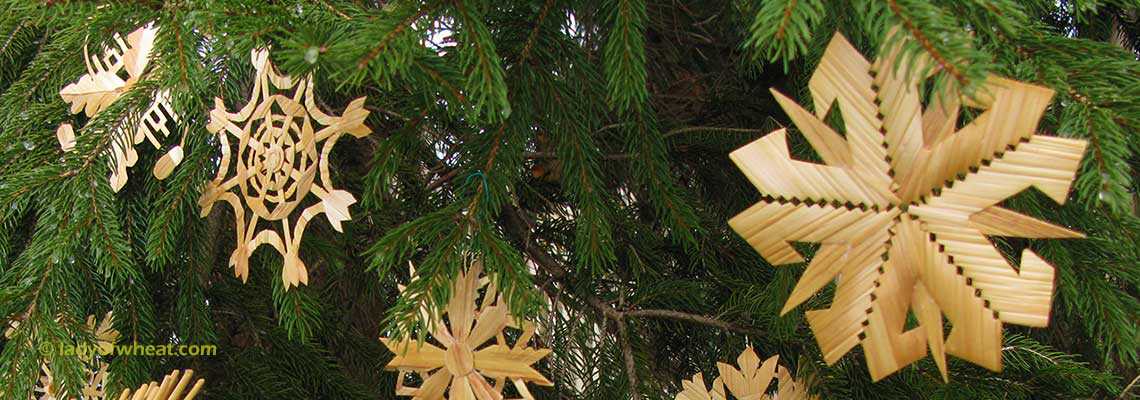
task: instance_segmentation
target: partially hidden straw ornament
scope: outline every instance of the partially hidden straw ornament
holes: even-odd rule
[[[114,46],[106,49],[101,57],[90,55],[85,46],[84,55],[88,72],[77,81],[66,86],[59,92],[63,100],[71,105],[70,111],[74,114],[82,112],[89,117],[94,117],[135,86],[147,70],[158,29],[151,24],[135,30],[124,39],[119,34],[114,36]],[[128,181],[127,169],[137,162],[138,156],[134,146],[146,140],[157,149],[165,148],[159,139],[170,136],[170,125],[179,123],[179,118],[171,106],[169,91],[158,91],[151,105],[139,116],[137,126],[127,127],[128,120],[120,121],[109,140],[108,157],[113,170],[109,179],[112,190],[118,192]],[[182,143],[171,148],[156,163],[152,172],[158,180],[165,179],[183,159]],[[56,135],[63,152],[72,151],[76,143],[75,129],[70,123],[63,123],[57,130]]]
[[[111,354],[113,348],[120,336],[119,332],[112,328],[113,318],[109,311],[101,320],[97,321],[94,315],[88,317],[86,323],[85,330],[95,338],[95,347],[92,351],[86,352],[76,351],[76,355],[80,360],[84,368],[84,379],[79,398],[86,400],[100,400],[105,398],[109,372],[109,364],[101,357]],[[63,391],[56,379],[52,370],[45,360],[40,367],[40,377],[33,389],[33,399],[40,400],[49,400],[72,399],[76,398]],[[18,327],[18,323],[14,323],[6,330],[5,337],[10,339]],[[57,349],[53,344],[45,349]]]
[[[193,370],[175,370],[164,377],[161,383],[153,382],[143,385],[133,391],[126,389],[116,398],[120,400],[193,400],[201,391],[205,383],[205,379],[198,379],[192,386],[190,383],[194,374]]]
[[[253,50],[251,56],[256,75],[248,103],[236,113],[228,113],[222,100],[216,97],[207,130],[216,134],[222,151],[219,170],[215,179],[209,183],[199,200],[202,217],[208,215],[216,201],[227,201],[234,210],[237,245],[228,262],[243,281],[248,279],[248,258],[260,245],[267,244],[284,256],[282,278],[286,289],[308,282],[308,272],[300,257],[300,244],[306,227],[310,220],[323,213],[336,231],[342,231],[341,222],[350,220],[349,206],[357,201],[351,193],[333,188],[328,165],[328,158],[337,140],[346,133],[361,139],[372,132],[363,122],[369,113],[364,107],[365,96],[352,100],[341,117],[325,114],[314,103],[313,81],[311,77],[299,79],[278,74],[270,62],[268,50]],[[318,200],[315,204],[299,209],[310,194]],[[261,229],[262,221],[274,227]]]
[[[933,94],[924,109],[919,85],[926,60],[920,55],[909,69],[906,60],[895,65],[902,46],[890,47],[875,63],[867,62],[843,36],[836,34],[808,84],[816,110],[814,114],[774,90],[774,96],[822,160],[822,164],[791,159],[784,129],[777,130],[731,153],[731,158],[765,197],[728,222],[766,260],[775,265],[805,262],[790,242],[822,243],[784,305],[785,314],[833,281],[838,282],[829,308],[805,313],[826,362],[833,363],[861,343],[872,378],[876,381],[926,356],[928,347],[945,380],[947,376],[945,354],[954,355],[993,370],[1001,370],[1002,323],[1041,327],[1049,321],[1055,270],[1031,250],[1023,250],[1017,269],[991,243],[988,235],[1037,238],[1078,238],[1079,233],[1001,207],[998,203],[1033,186],[1060,204],[1064,202],[1086,146],[1085,141],[1034,134],[1054,92],[1049,89],[994,76],[989,76],[973,99],[954,91]],[[823,121],[835,102],[841,111],[846,133],[842,136]],[[956,124],[964,106],[977,113],[976,118],[959,128]],[[915,328],[905,328],[910,312],[918,322]],[[948,335],[944,335],[943,315],[952,323]]]
[[[702,373],[697,373],[693,378],[682,382],[682,391],[676,396],[676,400],[727,400],[730,394],[736,399],[761,400],[814,400],[818,398],[810,395],[804,382],[797,381],[787,369],[778,363],[778,356],[773,356],[761,362],[753,348],[749,346],[739,356],[737,360],[738,367],[718,362],[717,366],[720,376],[714,379],[710,390],[706,385]],[[777,381],[777,387],[773,390],[768,390],[774,377]]]
[[[453,282],[450,299],[443,315],[431,317],[431,336],[423,343],[410,339],[398,342],[382,337],[383,344],[396,355],[384,368],[398,371],[396,394],[419,400],[449,399],[488,400],[502,400],[507,381],[511,382],[522,400],[534,400],[526,382],[547,386],[554,384],[531,366],[551,353],[550,349],[530,348],[528,342],[534,337],[535,326],[527,321],[517,320],[508,313],[507,306],[487,278],[480,279],[481,263],[475,262],[468,270],[459,274]],[[416,374],[423,381],[419,387],[406,386],[407,374]],[[512,346],[504,331],[508,328],[522,330]],[[477,302],[482,289],[482,302]]]
[[[192,370],[180,371],[176,370],[165,376],[161,384],[153,381],[134,390],[124,389],[117,398],[107,394],[107,388],[110,373],[108,363],[100,357],[110,355],[120,336],[119,332],[112,328],[113,316],[109,311],[97,325],[95,316],[88,316],[86,330],[95,336],[96,344],[94,352],[78,354],[84,365],[86,375],[79,397],[73,396],[61,390],[52,371],[45,362],[41,367],[41,378],[33,390],[33,400],[61,400],[65,399],[98,400],[114,399],[123,400],[193,400],[204,386],[204,379],[199,379],[191,386]]]

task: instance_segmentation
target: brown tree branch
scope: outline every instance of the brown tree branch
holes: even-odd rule
[[[524,157],[528,159],[556,159],[559,157],[553,152],[525,152]],[[634,158],[634,154],[630,153],[619,153],[617,154],[608,154],[602,155],[602,159],[609,160],[622,160]]]
[[[766,129],[723,127],[707,126],[690,126],[673,129],[663,134],[663,138],[667,139],[673,136],[686,133],[700,131],[717,131],[733,133],[767,133]],[[528,159],[558,159],[557,153],[552,152],[525,152],[524,157]],[[614,154],[604,154],[601,158],[605,160],[625,160],[634,158],[636,153],[616,153]],[[620,126],[616,124],[601,128],[598,132],[615,127]],[[676,149],[683,149],[683,146]]]
[[[460,171],[457,169],[451,169],[442,175],[437,179],[429,183],[427,187],[428,191],[433,190],[452,180],[458,173]]]
[[[969,81],[961,71],[953,64],[952,60],[948,60],[934,47],[934,42],[921,31],[912,20],[904,15],[902,7],[898,4],[896,0],[887,0],[889,9],[903,22],[903,25],[909,32],[919,43],[928,54],[963,87],[969,86]]]
[[[656,309],[636,309],[623,312],[627,317],[668,319],[715,327],[724,330],[744,334],[758,336],[763,334],[762,330],[730,322],[725,321],[712,317],[672,310]]]
[[[636,364],[633,355],[632,348],[630,343],[628,330],[627,321],[620,319],[615,321],[618,327],[619,337],[621,347],[629,386],[629,392],[631,400],[640,400],[641,398],[639,391],[639,384],[636,371]]]
[[[596,309],[609,319],[621,321],[628,317],[669,319],[713,327],[732,332],[757,336],[764,335],[762,330],[721,320],[713,317],[671,310],[653,309],[638,309],[620,310],[615,308],[596,296],[586,296],[582,300]],[[536,265],[555,280],[567,286],[573,286],[573,279],[562,263],[549,254],[545,252],[539,244],[532,239],[530,226],[520,210],[510,205],[504,207],[502,214],[505,231],[514,236],[522,243],[524,252],[534,261]]]

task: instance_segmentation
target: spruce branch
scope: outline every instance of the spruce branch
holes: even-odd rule
[[[319,3],[343,19],[348,20],[352,18],[346,14],[342,11],[338,9],[327,1],[325,0],[319,0]]]
[[[683,196],[683,190],[672,177],[673,173],[668,163],[669,158],[664,138],[657,126],[656,116],[651,113],[644,111],[634,114],[635,123],[627,128],[625,139],[628,148],[637,155],[636,162],[631,163],[632,174],[636,182],[644,188],[647,201],[672,229],[677,241],[692,249],[697,247],[697,237],[702,230],[699,220],[693,207]]]
[[[16,25],[16,26],[13,30],[4,41],[4,42],[0,47],[0,55],[6,54],[10,46],[15,40],[20,31],[25,28],[25,23],[21,23]]]
[[[664,133],[662,137],[666,139],[682,134],[694,132],[711,131],[718,131],[731,133],[750,134],[768,133],[771,130],[765,129],[739,128],[727,127],[699,126],[691,126],[689,127],[676,128]],[[638,157],[638,154],[630,152],[630,153],[601,154],[602,159],[611,161],[632,159]],[[559,159],[559,155],[554,152],[527,152],[523,155],[529,159]],[[614,124],[610,127],[616,127]]]
[[[389,32],[384,35],[366,54],[357,61],[356,68],[360,70],[364,69],[386,49],[393,41],[396,38],[407,29],[416,21],[422,18],[433,11],[432,7],[423,6],[417,9],[415,12],[404,18],[394,25]]]
[[[627,316],[637,318],[657,318],[674,320],[713,327],[721,330],[759,337],[764,335],[765,331],[739,324],[725,321],[712,317],[672,310],[654,309],[633,309],[623,312]]]
[[[555,3],[555,0],[546,0],[539,12],[539,14],[519,56],[520,61],[529,59],[531,52],[538,37],[538,35],[544,21]]]
[[[628,323],[623,319],[619,319],[613,322],[617,325],[619,334],[619,340],[621,344],[622,355],[624,362],[629,390],[631,400],[640,400],[641,398],[637,373],[637,368],[630,342],[630,337]]]
[[[646,3],[642,0],[608,0],[606,5],[611,26],[604,47],[604,67],[609,101],[612,107],[619,112],[638,111],[648,98],[645,41],[645,29],[647,16]]]
[[[959,69],[956,65],[945,57],[923,31],[919,29],[913,20],[907,16],[903,9],[896,0],[886,0],[890,9],[902,23],[904,28],[913,36],[927,53],[939,66],[943,70],[950,74],[958,83],[960,87],[967,88],[972,87],[969,80]]]
[[[412,61],[413,65],[425,73],[434,81],[439,84],[442,88],[446,89],[449,94],[460,103],[464,105],[469,105],[467,98],[460,89],[452,84],[449,80],[445,78],[443,73],[429,65],[422,60],[418,58]]]
[[[565,266],[549,253],[535,240],[523,211],[513,206],[506,206],[501,214],[505,229],[514,239],[522,244],[524,253],[547,274],[566,287],[577,287],[576,280]],[[606,318],[615,321],[624,321],[626,317],[645,318],[657,318],[681,321],[749,335],[763,336],[764,332],[758,329],[728,322],[712,317],[672,310],[650,309],[627,309],[619,310],[597,296],[585,295],[584,300]]]
[[[1138,375],[1132,379],[1129,384],[1125,386],[1125,387],[1116,398],[1121,400],[1127,398],[1127,396],[1131,394],[1132,389],[1137,385],[1138,381],[1140,381],[1140,375]]]
[[[766,1],[762,3],[749,28],[749,37],[744,41],[744,46],[753,50],[754,58],[761,58],[769,62],[781,61],[786,71],[792,62],[807,51],[813,30],[824,16],[823,4],[818,0],[781,0],[779,1]]]
[[[484,21],[482,11],[474,4],[467,4],[468,0],[454,0],[452,4],[460,27],[456,32],[460,40],[459,59],[467,78],[465,89],[471,99],[473,117],[484,118],[491,122],[507,119],[512,111],[503,69],[491,33]]]
[[[185,42],[183,35],[181,24],[175,23],[171,29],[174,31],[173,36],[177,45],[175,46],[177,54],[179,76],[184,87],[188,87],[190,83],[190,79],[188,73],[189,65],[188,58],[185,52]]]

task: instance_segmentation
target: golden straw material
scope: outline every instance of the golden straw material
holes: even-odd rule
[[[120,336],[119,332],[112,328],[113,320],[112,312],[108,312],[102,319],[97,321],[95,316],[89,316],[86,321],[85,330],[95,338],[95,350],[88,352],[76,352],[76,356],[81,360],[85,375],[79,398],[86,400],[99,400],[105,398],[109,364],[101,356],[109,354]],[[45,360],[41,365],[41,375],[33,389],[33,394],[30,398],[41,400],[76,399],[63,390],[56,381],[53,372]],[[14,321],[5,333],[5,338],[11,338],[19,324]],[[4,391],[0,391],[1,397]]]
[[[346,133],[361,139],[372,132],[363,122],[369,113],[364,107],[365,97],[354,99],[340,116],[327,115],[314,104],[313,78],[296,79],[278,74],[270,62],[268,50],[255,50],[250,54],[257,73],[248,103],[236,113],[227,112],[221,98],[216,98],[207,129],[217,135],[221,148],[220,166],[216,178],[208,184],[198,202],[204,218],[216,202],[227,201],[234,210],[237,245],[228,262],[244,283],[248,277],[248,258],[260,245],[267,244],[284,256],[282,279],[286,288],[308,282],[308,272],[300,257],[300,244],[308,222],[323,213],[336,232],[342,231],[341,223],[350,219],[349,206],[357,201],[351,193],[333,188],[328,165],[329,154],[339,138]],[[311,194],[317,203],[302,208],[302,202]],[[258,227],[263,220],[270,228]]]
[[[1081,141],[1033,134],[1053,94],[1052,90],[991,75],[974,98],[963,97],[951,84],[945,93],[934,93],[924,106],[919,84],[925,59],[920,55],[911,67],[895,61],[899,47],[888,48],[874,64],[864,59],[844,37],[836,33],[808,84],[816,111],[809,111],[774,90],[775,97],[824,163],[797,161],[789,155],[785,129],[777,130],[731,153],[730,157],[766,198],[728,221],[734,230],[773,265],[805,262],[790,242],[821,243],[786,303],[784,314],[802,303],[832,281],[838,282],[829,309],[807,311],[806,317],[828,364],[833,363],[861,343],[872,378],[878,380],[926,356],[928,347],[945,380],[947,353],[996,371],[1001,369],[1002,322],[1041,328],[1048,323],[1054,280],[1053,268],[1026,248],[1016,269],[989,241],[989,235],[1035,238],[1082,238],[1082,234],[1002,208],[998,203],[1032,186],[1059,203],[1064,203],[1087,143]],[[822,120],[835,106],[842,114],[846,134],[840,135]],[[962,127],[956,127],[962,109],[973,109],[978,116]],[[905,330],[908,313],[913,314],[919,326]],[[952,323],[948,334],[944,330],[943,315]]]
[[[453,283],[452,296],[443,315],[433,318],[429,341],[419,342],[410,339],[398,342],[385,338],[380,341],[396,355],[385,367],[389,370],[395,370],[399,373],[395,394],[425,400],[448,398],[454,400],[502,400],[506,382],[510,381],[523,400],[535,399],[527,387],[527,381],[550,387],[553,383],[532,367],[534,363],[550,354],[551,350],[528,347],[528,343],[534,335],[535,327],[528,322],[515,320],[508,312],[506,305],[487,279],[479,279],[482,265],[476,262],[465,272],[460,274]],[[423,383],[418,387],[408,387],[405,383],[408,374],[417,374]],[[508,327],[522,330],[512,346],[504,332]],[[482,302],[477,302],[481,288],[484,292]],[[493,337],[495,342],[488,345]]]
[[[740,355],[737,361],[738,367],[723,363],[716,363],[721,376],[714,379],[711,390],[707,387],[701,372],[694,375],[692,380],[682,381],[682,391],[676,395],[676,400],[721,400],[728,399],[730,394],[737,399],[762,400],[813,400],[819,397],[810,395],[804,382],[795,380],[786,368],[778,364],[778,356],[772,356],[761,363],[753,348],[749,346]],[[773,391],[768,390],[774,377],[777,381],[777,390]]]
[[[199,379],[191,385],[193,370],[188,369],[183,371],[175,370],[163,378],[161,384],[153,381],[138,388],[132,393],[130,389],[126,389],[119,395],[118,400],[192,400],[199,394],[205,383],[205,379]]]
[[[60,94],[63,100],[71,105],[71,113],[84,113],[90,117],[94,117],[135,86],[147,70],[158,29],[149,24],[129,34],[125,40],[119,34],[113,37],[114,46],[107,48],[101,57],[89,55],[85,46],[84,53],[88,72],[77,80],[61,89]],[[179,123],[179,116],[173,111],[169,91],[158,91],[150,106],[138,116],[138,122],[131,133],[124,126],[128,121],[121,121],[110,134],[108,154],[112,168],[110,184],[114,191],[118,191],[128,182],[127,168],[134,165],[138,158],[134,146],[146,140],[157,149],[165,148],[160,139],[170,136],[170,125]],[[182,149],[180,144],[170,149],[156,164],[153,174],[159,179],[165,179],[182,158]],[[71,124],[64,123],[57,130],[57,138],[63,151],[67,152],[73,150],[76,142],[75,129]]]
[[[121,334],[112,328],[112,315],[109,311],[102,320],[97,322],[94,316],[89,316],[85,328],[96,338],[96,351],[91,353],[78,354],[85,367],[86,378],[81,389],[79,397],[71,396],[61,390],[54,378],[53,373],[46,363],[41,365],[41,377],[34,389],[33,398],[39,400],[58,400],[67,399],[100,400],[113,398],[107,395],[107,386],[109,375],[109,364],[100,357],[109,354]],[[134,391],[126,389],[116,398],[120,400],[193,400],[201,390],[204,383],[204,379],[199,379],[191,386],[192,370],[180,371],[176,370],[165,376],[161,384],[154,382],[143,385]]]

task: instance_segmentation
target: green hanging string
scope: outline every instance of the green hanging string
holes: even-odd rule
[[[482,180],[482,184],[484,188],[488,187],[488,181],[486,176],[482,170],[477,169],[468,175],[465,180],[461,187],[465,187],[468,186],[473,178],[478,177]],[[484,191],[484,195],[489,199],[490,194],[485,188]]]

